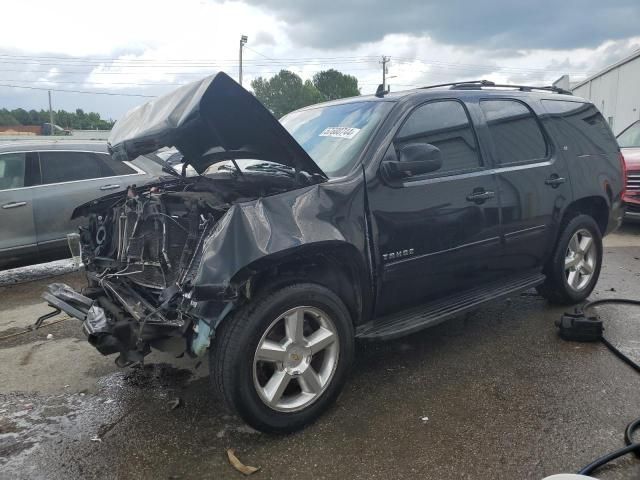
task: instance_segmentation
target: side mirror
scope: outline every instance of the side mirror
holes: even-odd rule
[[[428,173],[436,171],[442,167],[441,151],[435,145],[419,142],[407,143],[399,147],[398,152],[399,161],[383,161],[382,166],[384,174],[389,178],[396,179],[409,177]]]

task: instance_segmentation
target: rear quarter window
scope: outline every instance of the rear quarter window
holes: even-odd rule
[[[106,154],[100,154],[99,157],[103,164],[103,170],[105,176],[112,176],[129,175],[139,173],[134,169],[128,165],[121,161],[115,160],[110,156]]]
[[[601,155],[618,151],[618,144],[609,126],[601,114],[593,104],[581,102],[558,100],[542,100],[542,103],[555,130],[559,136],[558,141],[562,149],[573,153],[578,156],[585,155]]]

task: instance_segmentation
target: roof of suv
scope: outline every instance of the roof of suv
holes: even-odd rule
[[[0,153],[9,153],[19,151],[40,151],[42,150],[85,151],[108,153],[106,141],[71,140],[39,140],[0,140]]]
[[[517,86],[486,86],[471,84],[455,87],[447,86],[431,87],[427,86],[418,88],[387,93],[382,96],[367,95],[345,98],[308,106],[299,110],[311,109],[321,106],[328,106],[355,102],[370,101],[387,101],[397,102],[411,98],[427,99],[432,98],[449,98],[453,97],[462,98],[469,98],[493,96],[523,98],[534,96],[540,98],[575,101],[580,102],[589,102],[583,98],[574,96],[569,93],[557,92],[550,90],[536,89],[545,87],[524,87],[532,90],[522,90]]]

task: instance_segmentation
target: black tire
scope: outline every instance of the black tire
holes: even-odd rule
[[[339,297],[325,287],[310,283],[299,283],[273,291],[260,294],[250,302],[242,306],[218,328],[210,350],[210,374],[213,383],[229,408],[255,429],[269,433],[286,433],[298,430],[314,421],[336,400],[346,381],[354,357],[354,329],[349,312]],[[332,376],[324,390],[311,404],[300,410],[285,412],[272,409],[261,399],[254,384],[254,356],[260,341],[275,320],[291,309],[300,306],[314,307],[323,311],[329,316],[337,332],[339,353]]]
[[[550,302],[555,304],[566,305],[576,304],[582,302],[591,294],[598,280],[602,264],[603,250],[601,232],[595,220],[590,216],[581,214],[570,219],[565,223],[552,255],[544,270],[546,277],[545,282],[537,288],[538,292]],[[593,273],[588,282],[578,290],[570,287],[565,270],[565,259],[568,253],[569,243],[576,232],[585,230],[591,234],[595,251]]]

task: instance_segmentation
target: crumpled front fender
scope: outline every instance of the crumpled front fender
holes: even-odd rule
[[[193,280],[193,301],[232,298],[236,292],[232,283],[234,276],[245,267],[262,258],[284,256],[312,245],[344,243],[351,245],[360,257],[358,263],[367,266],[363,184],[356,179],[335,184],[330,182],[233,205],[221,219],[204,243],[202,257]]]

